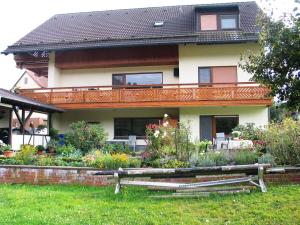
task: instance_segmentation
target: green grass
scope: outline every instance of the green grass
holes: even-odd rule
[[[262,193],[256,190],[250,194],[244,194],[225,196],[220,196],[216,195],[209,197],[205,197],[193,199],[155,199],[148,197],[157,194],[165,194],[165,192],[153,192],[140,188],[124,188],[122,194],[114,196],[113,187],[56,186],[55,186],[8,185],[0,185],[0,225],[24,225],[28,224],[32,225],[57,224],[61,225],[66,224],[74,225],[101,224],[200,224],[282,224],[286,225],[291,224],[300,224],[300,185],[274,186],[270,186],[267,193]]]

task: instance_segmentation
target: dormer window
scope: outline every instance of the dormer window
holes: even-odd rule
[[[155,26],[153,27],[160,27],[164,26],[164,21],[155,21],[153,25]]]
[[[197,23],[196,21],[197,26],[196,30],[199,31],[208,31],[227,30],[231,30],[238,29],[239,27],[239,8],[235,6],[231,6],[229,7],[221,7],[223,8],[215,7],[203,7],[196,9],[196,15]]]
[[[220,15],[220,27],[222,30],[225,29],[237,29],[237,15],[235,14],[229,14],[225,15]]]

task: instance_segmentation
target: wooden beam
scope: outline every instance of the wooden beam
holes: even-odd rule
[[[60,69],[76,69],[97,68],[101,68],[129,66],[140,66],[163,65],[178,65],[178,46],[174,45],[175,46],[148,46],[136,47],[118,48],[98,49],[57,52],[55,56],[56,67]]]
[[[33,112],[32,108],[29,113],[25,119],[24,122],[24,127],[30,118]]]
[[[209,106],[270,106],[272,103],[272,101],[268,99],[267,100],[261,99],[263,100],[253,100],[219,101],[205,101],[183,102],[144,102],[122,103],[80,103],[54,104],[57,107],[64,109],[81,109],[106,108],[137,108],[141,107],[142,108],[147,107],[145,108],[170,107],[186,107]]]
[[[11,107],[13,108],[14,113],[15,113],[20,124],[21,127],[23,125],[23,121],[19,114],[18,109],[17,111],[16,106]]]

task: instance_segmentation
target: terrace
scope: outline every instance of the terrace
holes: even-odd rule
[[[20,90],[21,95],[32,98],[41,102],[54,105],[66,109],[93,108],[120,108],[143,107],[149,107],[200,106],[222,106],[245,105],[271,105],[271,99],[268,95],[268,88],[264,87],[252,82],[238,82],[234,83],[199,83],[171,84],[148,85],[102,86],[61,87],[49,88]]]

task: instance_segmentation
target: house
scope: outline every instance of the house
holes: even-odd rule
[[[22,90],[21,94],[66,110],[66,112],[53,117],[53,126],[63,132],[67,130],[70,123],[80,120],[85,120],[91,123],[101,123],[109,134],[109,139],[117,141],[128,139],[129,134],[137,136],[138,145],[144,145],[145,126],[150,123],[158,123],[165,113],[177,121],[190,121],[193,140],[212,139],[217,133],[222,132],[228,135],[237,124],[254,123],[259,127],[268,124],[268,109],[272,101],[268,95],[268,89],[250,81],[251,75],[244,71],[238,66],[241,54],[249,49],[257,52],[259,29],[256,25],[256,19],[259,9],[255,2],[241,2],[231,3],[158,7],[75,13],[55,15],[5,50],[3,54],[13,54],[17,66],[48,77],[48,88]]]
[[[47,78],[46,76],[40,75],[37,74],[29,70],[25,70],[17,81],[13,86],[11,89],[12,90],[16,91],[20,89],[27,89],[42,88],[46,88],[48,83]],[[30,130],[30,124],[34,124],[32,126],[36,128],[42,125],[47,125],[47,115],[39,113],[33,113],[29,121],[25,124],[25,128],[26,130]],[[20,125],[18,119],[15,114],[13,114],[12,123],[12,127],[17,129]]]
[[[48,84],[47,76],[41,76],[29,70],[25,70],[17,81],[13,86],[11,89],[12,90],[21,89],[25,89],[42,88],[46,88]]]

